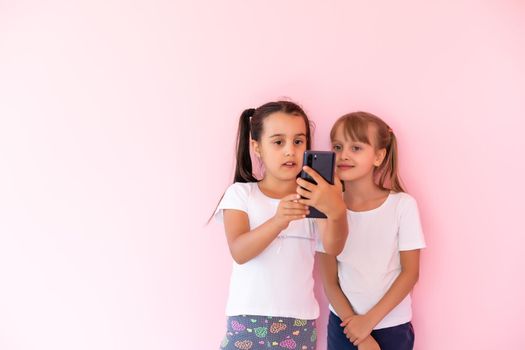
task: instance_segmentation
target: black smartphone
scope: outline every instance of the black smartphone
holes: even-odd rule
[[[305,151],[303,159],[303,164],[315,170],[319,174],[328,182],[333,185],[334,183],[335,154],[334,152],[328,151],[313,151],[309,150]],[[310,213],[306,216],[309,218],[326,218],[326,215],[313,207],[309,207]],[[301,171],[300,176],[303,179],[309,182],[316,184],[315,180],[304,171]]]

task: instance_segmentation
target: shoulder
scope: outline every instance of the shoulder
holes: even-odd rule
[[[258,186],[256,182],[235,182],[228,187],[224,193],[223,200],[232,201],[232,200],[245,202],[249,199],[251,194],[254,189],[254,186]]]
[[[397,218],[399,226],[398,228],[399,240],[399,250],[402,251],[418,249],[424,248],[426,246],[423,233],[417,201],[414,197],[406,193],[397,193],[398,201],[398,205],[396,206]]]
[[[241,183],[243,182],[235,182],[228,187],[225,193],[225,196],[232,196],[244,198],[247,198],[253,190],[257,183],[253,182]]]
[[[393,203],[397,213],[402,215],[404,213],[418,210],[418,205],[416,199],[411,195],[407,193],[403,192],[396,192],[391,194],[391,196],[393,199]]]
[[[229,209],[233,209],[243,211],[248,213],[251,193],[256,183],[243,183],[237,182],[232,184],[227,188],[220,201],[216,209],[215,214],[216,218],[220,221],[222,221],[223,210]]]
[[[417,205],[417,202],[415,198],[411,195],[405,192],[394,192],[390,194],[393,198],[395,203],[399,206],[410,206]]]

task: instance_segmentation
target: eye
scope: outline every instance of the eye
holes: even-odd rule
[[[342,151],[342,146],[338,144],[333,145],[332,147],[335,152],[339,152]]]
[[[351,148],[353,152],[357,152],[357,151],[361,150],[361,147],[359,146],[352,146],[352,148]]]
[[[296,139],[294,142],[295,145],[299,145],[304,143],[304,140],[300,139]]]
[[[282,140],[277,140],[273,142],[273,143],[277,145],[281,145],[282,144]]]

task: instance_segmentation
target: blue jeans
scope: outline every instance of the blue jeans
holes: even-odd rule
[[[414,331],[411,322],[410,322],[396,326],[371,331],[371,335],[379,345],[382,350],[412,350],[414,345]],[[339,324],[343,321],[332,312],[330,312],[327,330],[328,337],[327,340],[327,350],[357,350],[358,348],[351,343],[344,333],[344,329]]]

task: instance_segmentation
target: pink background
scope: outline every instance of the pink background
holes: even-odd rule
[[[389,122],[400,140],[402,175],[410,191],[419,201],[428,247],[422,255],[421,279],[414,292],[416,349],[520,349],[525,308],[523,203],[525,87],[525,4],[519,0],[457,1],[205,1],[48,1],[0,0],[0,350],[217,349],[225,328],[224,310],[231,262],[220,224],[203,225],[232,176],[237,118],[242,109],[286,96],[302,104],[316,124],[315,142],[317,150],[328,148],[328,132],[336,117],[353,110],[368,110]],[[321,318],[319,349],[324,350],[326,311]]]

